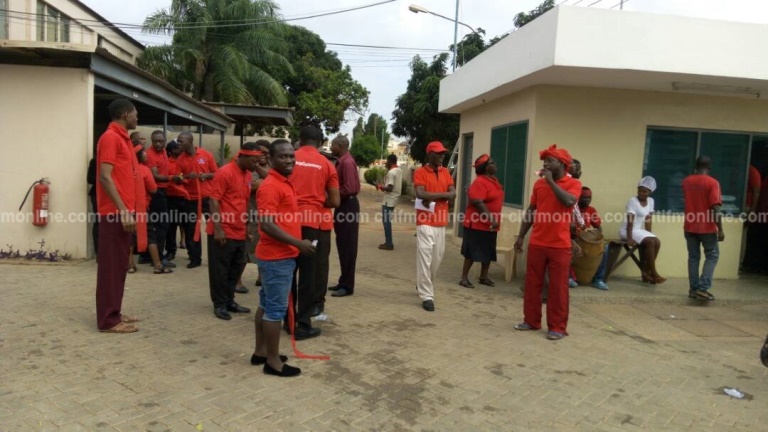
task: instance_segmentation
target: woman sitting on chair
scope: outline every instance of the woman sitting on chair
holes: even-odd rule
[[[651,232],[652,226],[652,217],[654,210],[654,200],[650,196],[656,188],[656,182],[653,177],[647,176],[642,178],[638,184],[637,195],[629,200],[626,207],[627,218],[619,230],[620,237],[627,241],[627,245],[631,247],[639,244],[643,250],[641,254],[643,263],[642,276],[643,283],[660,284],[667,280],[658,274],[655,263],[661,244],[659,239]]]

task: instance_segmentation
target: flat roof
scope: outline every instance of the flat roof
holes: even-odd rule
[[[238,125],[250,124],[257,126],[293,126],[293,109],[285,107],[273,107],[215,102],[204,102],[204,104],[219,111],[234,120]]]
[[[558,6],[505,38],[441,81],[439,112],[458,113],[537,85],[554,85],[700,93],[753,98],[768,98],[768,64],[760,54],[768,37],[768,25],[724,21],[656,14],[569,6]]]

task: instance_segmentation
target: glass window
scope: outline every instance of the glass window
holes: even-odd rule
[[[497,176],[504,189],[504,201],[505,205],[523,206],[523,199],[525,180],[527,145],[528,122],[514,124],[495,128],[491,132],[491,156],[497,163]]]
[[[47,9],[48,14],[47,18],[46,39],[44,40],[51,42],[55,42],[58,34],[57,28],[58,26],[59,12],[49,7]]]
[[[7,11],[8,7],[7,0],[0,0],[0,39],[9,39],[8,25],[9,27],[8,13]]]
[[[653,195],[657,211],[684,212],[682,182],[685,177],[693,172],[696,158],[700,156],[709,156],[714,164],[710,174],[720,182],[723,198],[722,212],[733,214],[741,212],[744,206],[747,170],[751,136],[747,134],[649,128],[647,134],[643,167],[643,176],[650,175],[656,179],[657,188]]]
[[[70,42],[70,19],[62,15],[60,23],[59,32],[59,42]]]
[[[36,20],[37,40],[39,41],[45,41],[45,19],[46,13],[45,3],[38,1],[37,4],[37,13]]]

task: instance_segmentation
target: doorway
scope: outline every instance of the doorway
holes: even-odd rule
[[[468,202],[468,190],[471,183],[472,176],[473,154],[473,134],[464,134],[462,137],[461,160],[461,192],[459,202],[459,209],[458,213],[460,216],[456,222],[458,225],[458,236],[462,238],[464,229],[463,224],[465,210]]]

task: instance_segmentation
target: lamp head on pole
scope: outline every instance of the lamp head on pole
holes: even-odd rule
[[[414,13],[428,13],[429,11],[425,8],[421,6],[413,4],[412,4],[410,5],[409,6],[409,10]]]

